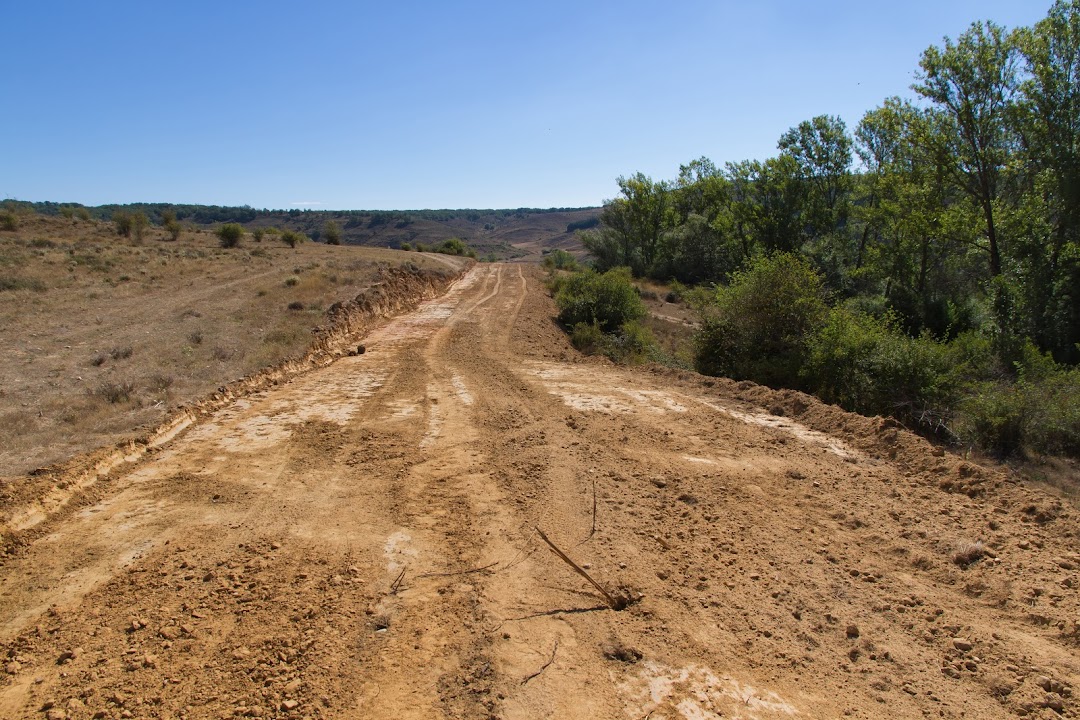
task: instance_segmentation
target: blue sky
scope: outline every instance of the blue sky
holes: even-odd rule
[[[819,113],[840,115],[852,130],[864,112],[892,95],[909,95],[921,50],[983,18],[1011,27],[1031,24],[1046,14],[1050,0],[914,0],[904,3],[852,2],[586,2],[244,2],[36,2],[7,3],[0,54],[5,102],[0,108],[0,197],[91,204],[138,202],[199,203],[277,208],[374,209],[595,206],[616,193],[615,177],[641,171],[658,178],[674,178],[680,164],[705,154],[718,163],[773,156],[778,137],[788,128]]]

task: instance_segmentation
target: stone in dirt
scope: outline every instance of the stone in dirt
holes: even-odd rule
[[[965,652],[970,651],[973,647],[973,642],[965,638],[956,637],[958,638],[953,638],[953,646],[958,650]]]

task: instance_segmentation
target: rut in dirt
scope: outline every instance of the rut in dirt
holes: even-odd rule
[[[1052,498],[1008,483],[891,428],[870,429],[852,416],[842,437],[814,419],[821,407],[783,393],[754,404],[735,386],[678,373],[647,372],[580,360],[558,329],[538,272],[522,265],[478,265],[443,296],[380,327],[363,340],[367,351],[230,405],[136,465],[99,483],[92,496],[47,520],[33,542],[4,565],[0,585],[5,680],[0,690],[0,717],[353,717],[652,718],[880,716],[991,717],[1071,712],[1078,662],[1067,619],[1076,617],[1071,512]],[[602,586],[641,598],[621,612],[547,548],[536,527]],[[957,543],[978,541],[989,551],[963,568],[952,560]]]

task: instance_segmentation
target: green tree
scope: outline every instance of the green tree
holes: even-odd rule
[[[1021,250],[1025,266],[1027,303],[1034,313],[1033,328],[1040,345],[1051,350],[1057,359],[1076,362],[1080,357],[1076,344],[1080,339],[1080,0],[1057,0],[1045,18],[1032,28],[1018,30],[1017,41],[1025,66],[1026,77],[1021,86],[1019,121],[1030,179],[1029,202],[1034,201],[1033,211],[1043,217],[1047,226],[1047,236],[1025,243]]]
[[[1002,175],[1016,148],[1016,137],[1008,122],[1017,87],[1017,57],[1015,41],[1005,30],[991,22],[975,23],[954,42],[946,37],[942,48],[933,46],[924,51],[920,63],[919,82],[912,87],[917,93],[933,102],[941,117],[940,122],[930,126],[938,131],[924,140],[940,144],[952,162],[950,169],[956,181],[981,211],[991,276],[999,276],[1003,271],[1001,242],[998,230],[998,203],[1002,187]]]
[[[642,275],[652,269],[657,259],[669,197],[667,183],[655,181],[640,172],[629,178],[619,177],[617,181],[620,188],[621,196],[606,203],[601,213],[601,228],[597,231],[583,233],[582,238],[584,244],[597,259],[598,266],[602,269],[618,266],[628,266],[635,275]]]
[[[850,169],[852,160],[852,142],[842,118],[821,114],[792,128],[781,137],[778,146],[782,153],[791,156],[798,165],[800,177],[807,183],[807,200],[804,224],[810,236],[816,237],[834,230],[847,220],[848,200],[852,184]]]
[[[327,220],[323,227],[321,235],[327,244],[334,245],[340,245],[342,240],[341,232],[336,222],[332,220]]]

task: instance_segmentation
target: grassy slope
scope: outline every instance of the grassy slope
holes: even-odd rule
[[[109,224],[25,216],[15,232],[0,232],[0,289],[0,322],[0,346],[7,348],[0,370],[0,476],[18,474],[121,439],[141,427],[155,426],[172,407],[210,393],[220,385],[303,352],[311,342],[311,328],[326,321],[325,311],[333,302],[351,298],[370,284],[380,266],[411,261],[423,267],[444,269],[445,257],[370,248],[338,247],[306,243],[293,250],[275,242],[247,243],[239,249],[223,250],[210,233],[185,233],[178,242],[166,242],[164,232],[152,228],[141,243],[116,237]]]

